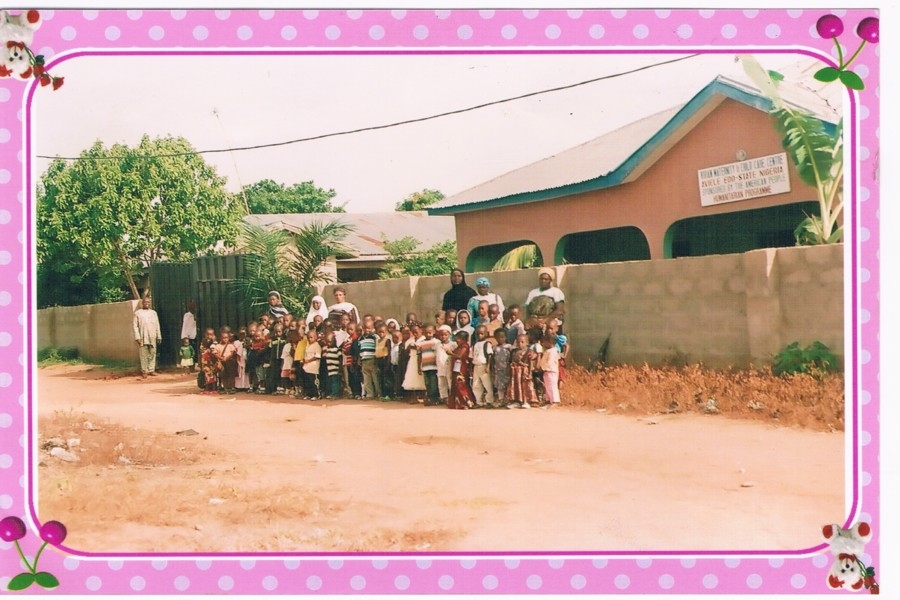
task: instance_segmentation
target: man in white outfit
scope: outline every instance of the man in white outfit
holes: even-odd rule
[[[133,333],[135,341],[140,350],[140,358],[142,377],[156,376],[156,357],[158,344],[162,341],[160,325],[156,311],[150,308],[151,300],[146,296],[142,301],[141,308],[135,311],[133,322]]]

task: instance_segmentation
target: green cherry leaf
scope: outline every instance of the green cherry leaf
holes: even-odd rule
[[[36,55],[34,61],[35,63],[41,65],[45,64],[45,57],[42,55]]]
[[[35,575],[28,573],[20,573],[11,579],[8,584],[8,589],[12,591],[18,591],[23,590],[31,586],[35,581]]]
[[[837,80],[842,72],[835,68],[831,67],[826,67],[821,69],[814,74],[814,78],[819,81],[826,82],[831,82]]]
[[[859,91],[864,89],[864,84],[861,78],[857,74],[852,71],[842,71],[839,75],[840,81],[848,88]]]
[[[35,579],[37,584],[44,588],[54,588],[59,586],[60,584],[59,580],[53,575],[47,572],[37,572],[35,575]]]
[[[866,569],[866,575],[870,576],[874,576],[875,575],[875,571],[874,567],[871,567],[871,566]]]
[[[777,71],[772,70],[768,70],[768,74],[773,81],[777,83],[784,80],[784,75],[783,75]]]

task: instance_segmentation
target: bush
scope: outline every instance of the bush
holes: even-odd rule
[[[80,353],[78,347],[62,347],[58,348],[52,347],[38,349],[37,357],[38,363],[53,363],[78,361],[80,358]]]
[[[838,359],[827,346],[817,340],[805,348],[800,348],[799,343],[795,341],[787,346],[774,356],[772,373],[780,376],[801,373],[813,375],[836,372],[838,368]]]

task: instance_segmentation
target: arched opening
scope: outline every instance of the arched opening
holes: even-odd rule
[[[684,219],[671,225],[665,236],[665,257],[672,258],[748,252],[756,249],[791,246],[795,245],[794,230],[807,216],[818,215],[818,203],[810,201],[764,208]]]
[[[647,260],[651,257],[649,244],[644,234],[639,228],[632,226],[575,233],[564,236],[557,245],[557,264],[565,264],[601,263],[640,260]]]
[[[532,242],[527,239],[518,241],[477,247],[471,250],[466,260],[466,272],[488,271],[501,269],[506,270],[517,268],[527,268],[543,266],[543,259],[539,248]],[[495,267],[500,259],[506,257],[509,261],[505,267]],[[510,252],[511,256],[505,257]]]

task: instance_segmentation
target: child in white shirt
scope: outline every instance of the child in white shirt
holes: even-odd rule
[[[493,345],[488,335],[487,328],[482,324],[476,330],[478,340],[472,347],[472,363],[473,367],[472,384],[472,390],[475,397],[476,407],[495,406],[495,402],[491,372],[493,353]]]
[[[558,383],[559,373],[559,365],[560,355],[557,346],[557,336],[554,334],[546,334],[541,340],[541,345],[543,349],[539,361],[539,368],[543,371],[544,397],[549,406],[559,405],[560,400]]]

